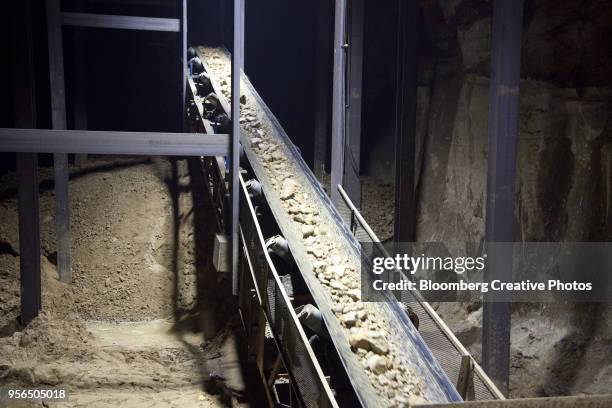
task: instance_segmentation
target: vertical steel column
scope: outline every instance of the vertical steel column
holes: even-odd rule
[[[337,186],[342,184],[344,169],[345,118],[346,106],[346,37],[346,0],[335,0],[334,33],[334,66],[333,71],[332,126],[331,136],[332,138],[331,161],[331,197],[333,204],[337,206],[342,200],[340,193],[338,191]]]
[[[488,160],[485,240],[488,243],[513,242],[514,198],[517,135],[518,131],[518,108],[523,11],[523,0],[513,1],[496,0],[494,4],[492,27],[490,99],[488,130]],[[491,296],[486,296],[483,308],[482,358],[483,367],[504,394],[508,393],[510,346],[510,327],[511,311],[509,299],[498,299],[494,303]],[[487,279],[512,280],[512,253],[508,249],[498,250],[491,246],[492,251],[488,250]]]
[[[395,167],[396,171],[395,188],[394,242],[414,242],[416,219],[415,190],[415,153],[416,119],[417,77],[417,40],[418,8],[416,0],[399,0],[398,2],[396,79],[397,83],[396,103],[395,152]]]
[[[232,268],[232,290],[234,295],[238,295],[238,272],[239,226],[238,222],[239,212],[239,169],[240,133],[240,82],[244,56],[244,0],[234,0],[234,15],[232,65],[232,89],[231,106],[232,126],[231,171],[230,175],[231,195],[231,216]]]
[[[316,51],[316,80],[315,103],[316,114],[315,120],[313,156],[313,171],[316,177],[321,180],[324,174],[325,169],[327,146],[329,113],[328,109],[329,83],[329,77],[328,72],[330,60],[330,38],[329,34],[330,20],[331,15],[328,0],[319,0],[318,9]]]
[[[362,99],[362,77],[364,26],[364,0],[350,0],[349,5],[350,15],[349,30],[348,83],[348,107],[347,140],[345,152],[344,175],[344,187],[349,197],[357,208],[361,208],[361,185],[359,177],[360,167],[361,121]]]
[[[39,228],[39,196],[37,176],[37,153],[17,153],[17,159],[19,227],[21,306],[21,323],[26,326],[37,316],[41,307],[40,233]],[[20,128],[36,128],[36,120],[33,45],[32,37],[31,4],[30,0],[9,3],[15,12],[12,21],[12,29],[14,36],[13,46],[14,76],[14,126]]]
[[[53,129],[66,130],[66,116],[62,32],[62,26],[60,0],[47,0],[47,19],[51,104]],[[64,282],[71,282],[70,243],[69,204],[68,190],[69,178],[68,155],[64,153],[54,154],[55,188],[56,220],[56,233],[58,268],[60,280]]]
[[[187,117],[186,110],[187,96],[186,92],[187,82],[186,72],[187,68],[187,0],[182,0],[182,15],[181,38],[180,45],[181,43],[181,74],[182,94],[181,92],[182,100],[182,131],[185,132],[187,131]]]
[[[86,70],[84,55],[80,55],[85,49],[83,38],[85,34],[85,29],[78,27],[74,27],[74,44],[75,42],[74,53],[75,81],[73,104],[74,102],[74,128],[78,130],[87,130],[88,126],[87,107],[88,103],[86,89],[87,85]],[[79,166],[85,163],[87,159],[87,154],[75,154],[75,165]]]

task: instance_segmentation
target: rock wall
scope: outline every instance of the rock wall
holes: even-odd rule
[[[516,189],[516,240],[528,241],[604,241],[612,239],[612,189],[612,89],[606,87],[582,89],[579,93],[575,88],[561,88],[542,81],[521,80]],[[475,74],[463,74],[438,85],[432,102],[421,183],[422,189],[419,203],[418,240],[453,242],[478,242],[483,239],[487,157],[488,78]]]
[[[571,0],[551,1],[538,0],[525,3],[519,110],[519,125],[514,224],[516,241],[611,241],[612,237],[612,67],[609,63],[612,49],[612,2]],[[423,13],[429,30],[437,33],[434,63],[422,65],[420,76],[417,154],[418,217],[417,236],[419,241],[444,241],[452,252],[463,252],[465,242],[480,242],[484,237],[489,89],[491,1],[441,0]],[[612,358],[606,351],[612,342],[612,315],[607,305],[531,304],[514,306],[512,320],[511,397],[607,393],[611,391]],[[476,357],[480,355],[481,307],[476,304],[438,304],[438,311]]]

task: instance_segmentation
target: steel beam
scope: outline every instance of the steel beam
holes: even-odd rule
[[[501,0],[496,0],[493,8],[491,62],[490,101],[488,124],[488,161],[485,240],[488,243],[513,241],[514,202],[514,193],[518,123],[518,108],[523,10],[523,0],[510,2]],[[503,393],[507,395],[508,389],[510,353],[510,330],[511,310],[509,302],[494,302],[490,295],[486,294],[483,311],[482,356],[483,367]],[[508,251],[487,252],[488,256],[487,269],[487,280],[498,279],[508,281],[512,279],[512,253]]]
[[[231,171],[230,175],[231,195],[231,220],[230,224],[231,228],[230,232],[232,245],[232,293],[237,296],[239,287],[238,283],[239,223],[239,171],[240,135],[240,87],[241,73],[243,68],[244,54],[244,0],[234,0],[233,27],[233,38],[231,88],[232,137],[231,150]]]
[[[361,121],[362,101],[362,76],[364,29],[364,16],[365,0],[349,0],[349,21],[348,74],[348,115],[346,136],[348,140],[345,144],[344,183],[345,189],[354,204],[359,208],[361,207],[361,183],[359,178],[360,170]]]
[[[72,26],[96,28],[116,29],[139,30],[169,32],[180,32],[180,19],[127,16],[98,14],[67,12],[63,12],[61,15],[61,21],[64,26]]]
[[[459,406],[463,408],[607,408],[612,406],[612,395],[583,395],[581,396],[558,397],[511,399],[499,401],[469,401],[459,404],[436,404],[416,405],[416,407],[431,408],[458,408]]]
[[[37,174],[37,153],[18,153],[17,158],[19,229],[20,296],[21,304],[20,314],[22,324],[27,325],[37,316],[41,307],[40,233],[39,228],[39,196]],[[14,123],[16,127],[24,127],[28,128],[36,126],[36,114],[31,9],[31,0],[25,0],[18,2],[11,2],[9,6],[14,7],[15,17],[12,21],[14,74],[13,79],[14,91]]]
[[[87,110],[88,105],[87,90],[87,71],[84,52],[86,50],[83,36],[86,35],[85,31],[81,28],[76,27],[74,31],[74,54],[73,58],[74,62],[75,77],[74,81],[75,83],[73,95],[74,129],[84,130],[88,129],[88,114]],[[85,163],[87,159],[87,154],[80,154],[75,156],[75,165],[79,166]]]
[[[341,197],[336,186],[342,185],[344,170],[344,156],[346,109],[346,24],[347,0],[335,0],[334,33],[334,54],[332,112],[332,128],[331,135],[332,139],[331,160],[331,197],[333,204],[337,206],[341,201]]]
[[[410,242],[414,241],[416,218],[415,193],[415,155],[416,121],[417,73],[417,40],[418,8],[416,0],[398,0],[396,80],[397,84],[396,105],[395,117],[396,121],[395,132],[395,167],[396,171],[395,186],[394,242]]]
[[[181,9],[182,13],[182,21],[181,40],[180,44],[181,48],[181,68],[182,98],[182,119],[183,129],[184,133],[187,129],[187,116],[186,112],[187,102],[187,36],[187,0],[182,0],[182,5]]]
[[[329,94],[330,78],[329,73],[330,65],[331,45],[329,28],[330,28],[331,9],[328,0],[319,0],[317,26],[316,53],[316,68],[315,123],[313,149],[313,171],[318,180],[322,180],[325,170],[329,125]]]
[[[47,5],[47,18],[50,88],[52,116],[52,129],[66,129],[66,114],[62,33],[60,0],[48,0]],[[54,155],[55,201],[56,210],[55,214],[58,269],[60,280],[64,282],[71,282],[69,211],[68,184],[69,179],[68,156],[60,153]]]
[[[224,134],[206,135],[198,133],[172,133],[96,131],[66,130],[25,129],[0,128],[0,152],[30,152],[64,154],[73,153],[130,155],[196,156],[206,156],[227,155],[229,151],[229,135]]]

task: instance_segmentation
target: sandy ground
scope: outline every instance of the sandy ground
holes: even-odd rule
[[[154,406],[203,407],[248,405],[249,396],[243,374],[245,367],[241,362],[236,335],[239,322],[228,281],[214,271],[210,259],[214,221],[195,162],[154,159],[108,159],[98,158],[73,171],[70,184],[73,284],[59,282],[55,263],[52,173],[50,168],[40,168],[41,194],[40,205],[43,287],[43,313],[24,330],[19,323],[19,251],[15,181],[14,173],[5,174],[0,183],[0,385],[37,386],[61,386],[70,389],[69,406],[111,407],[116,405],[135,407]]]

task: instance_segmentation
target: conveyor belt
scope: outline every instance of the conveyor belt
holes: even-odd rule
[[[268,202],[284,236],[288,241],[296,262],[313,297],[322,314],[335,346],[358,396],[364,406],[380,406],[384,399],[374,387],[366,371],[349,345],[347,330],[341,326],[331,308],[331,301],[328,291],[312,272],[313,264],[305,249],[301,231],[283,207],[280,197],[260,158],[250,147],[250,134],[243,132],[243,144],[247,157],[264,189]],[[392,299],[391,294],[387,294],[389,302],[376,304],[377,310],[391,336],[390,342],[408,368],[415,374],[422,388],[422,396],[432,402],[445,402],[461,400],[453,385],[433,356],[399,304]],[[322,222],[350,258],[358,265],[360,260],[360,249],[358,243],[344,224],[340,216],[288,137],[274,116],[263,102],[246,77],[244,77],[241,85],[247,101],[257,106],[258,118],[278,143],[281,153],[289,160],[299,184],[319,209]],[[215,65],[225,67],[218,71],[209,67],[211,76],[222,76],[225,72],[229,73],[230,59],[228,55],[217,51],[202,49],[204,59],[207,60],[216,53]],[[221,89],[221,93],[229,95],[229,88]],[[216,79],[228,83],[227,79]]]

